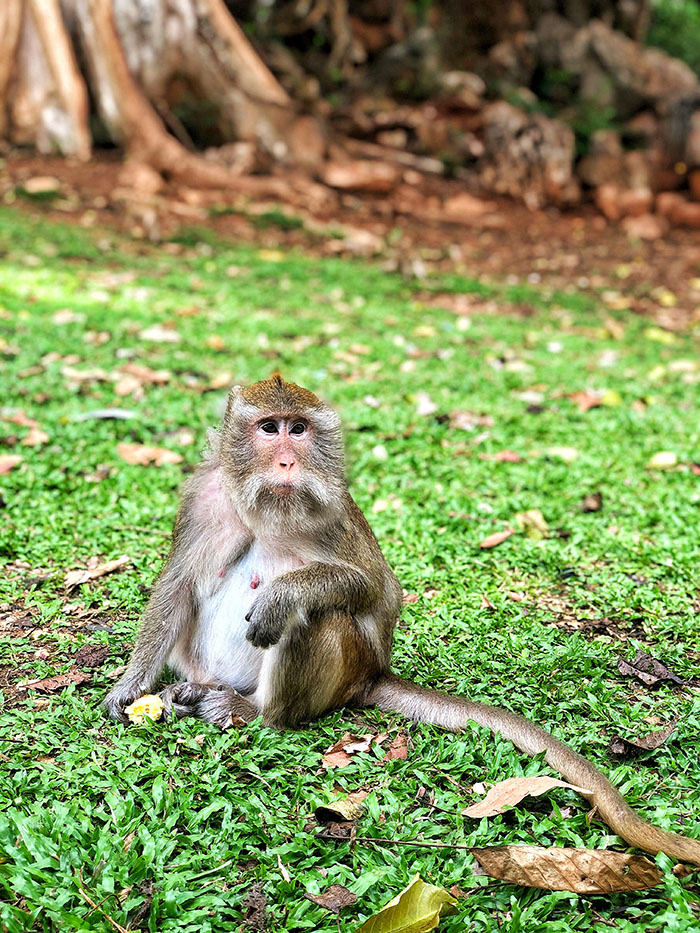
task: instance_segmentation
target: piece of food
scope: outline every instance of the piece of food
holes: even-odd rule
[[[143,723],[147,718],[155,721],[159,720],[162,716],[164,706],[161,698],[157,695],[144,695],[136,700],[124,709],[130,721],[134,723]]]

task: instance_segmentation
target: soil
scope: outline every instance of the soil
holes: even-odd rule
[[[122,164],[115,150],[97,153],[89,163],[10,151],[0,169],[0,196],[11,200],[15,189],[35,176],[50,176],[60,181],[60,198],[44,200],[16,196],[25,209],[60,221],[115,229],[141,241],[160,242],[184,227],[206,226],[225,239],[281,248],[296,246],[318,255],[370,255],[385,267],[419,278],[432,270],[454,271],[487,281],[530,283],[541,289],[572,291],[599,297],[612,311],[629,309],[670,330],[683,330],[700,322],[700,230],[671,229],[666,235],[651,241],[633,240],[616,225],[608,222],[591,204],[569,211],[550,209],[534,212],[506,198],[489,197],[483,208],[453,221],[441,205],[469,188],[466,182],[407,172],[403,186],[387,194],[339,194],[315,185],[317,206],[311,211],[308,205],[315,199],[289,196],[294,208],[282,207],[286,214],[303,222],[303,226],[287,230],[278,225],[279,205],[228,196],[223,192],[168,185],[155,194],[125,190],[120,179]],[[410,191],[410,213],[404,197]]]

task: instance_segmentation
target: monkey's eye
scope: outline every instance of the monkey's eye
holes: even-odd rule
[[[261,423],[259,427],[264,433],[269,435],[273,435],[278,433],[278,429],[277,424],[273,421],[267,421]]]
[[[290,435],[300,436],[304,434],[306,430],[306,424],[302,422],[296,422],[290,426],[289,431]]]

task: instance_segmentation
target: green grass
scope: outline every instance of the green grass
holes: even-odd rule
[[[688,466],[700,459],[698,334],[660,343],[642,320],[614,311],[625,332],[610,336],[603,300],[451,276],[417,283],[383,271],[378,265],[233,246],[200,231],[160,248],[120,239],[115,233],[57,226],[5,209],[0,216],[0,368],[5,412],[23,409],[50,437],[42,447],[20,446],[28,428],[0,421],[5,453],[23,455],[22,465],[0,478],[0,551],[7,568],[0,581],[2,611],[30,612],[34,627],[4,627],[0,671],[7,684],[67,672],[83,645],[108,645],[112,654],[85,684],[48,695],[30,691],[0,713],[0,925],[9,930],[113,930],[103,911],[124,927],[154,931],[240,930],[246,892],[259,881],[267,897],[267,930],[337,930],[335,918],[302,896],[340,882],[359,894],[340,922],[350,930],[406,885],[416,870],[426,881],[471,892],[440,931],[586,931],[608,921],[616,931],[695,930],[698,926],[698,885],[666,870],[664,885],[649,892],[592,899],[503,885],[472,874],[474,860],[463,851],[326,842],[315,838],[310,813],[334,791],[372,788],[359,836],[481,845],[513,842],[594,847],[621,844],[600,822],[588,823],[582,799],[564,790],[482,823],[460,816],[475,783],[549,771],[478,728],[460,737],[412,726],[409,759],[387,763],[370,753],[342,771],[320,772],[321,753],[345,732],[406,729],[400,718],[339,711],[297,732],[275,733],[259,724],[225,734],[195,721],[127,728],[104,720],[99,705],[129,651],[148,590],[165,557],[181,483],[223,410],[225,390],[201,392],[214,375],[230,370],[236,383],[255,381],[277,369],[336,405],[346,427],[351,488],[406,589],[419,598],[405,607],[395,641],[395,670],[420,682],[523,711],[602,765],[630,801],[659,824],[700,837],[700,708],[696,687],[647,689],[620,676],[615,660],[643,647],[687,679],[696,676],[700,651],[697,624],[700,479]],[[67,366],[111,372],[130,360],[172,373],[169,383],[145,387],[142,398],[116,397],[114,381],[72,383],[61,371]],[[680,724],[666,746],[635,762],[612,762],[605,752],[611,734],[640,735],[677,716]],[[529,508],[540,508],[554,534],[539,542],[518,534],[494,550],[480,550],[479,542]],[[61,575],[93,556],[113,560],[125,553],[131,566],[66,594]],[[181,452],[182,465],[128,466],[116,452],[119,441],[153,444]],[[582,412],[565,396],[586,388],[617,391],[622,404]],[[472,432],[451,428],[445,415],[463,409],[494,418]],[[468,330],[445,305],[458,293],[470,293],[476,309]],[[154,324],[175,324],[180,343],[146,342],[138,333]],[[77,420],[88,411],[118,405],[135,413],[130,420]],[[610,621],[616,630],[569,631],[560,617]],[[674,450],[681,465],[666,473],[645,466],[658,450]],[[580,456],[570,465],[545,454],[552,445],[574,446]],[[604,509],[584,515],[579,501],[595,489],[603,493]],[[481,459],[507,447],[523,455],[520,464]],[[428,417],[417,413],[418,392],[427,392],[438,409]],[[58,325],[53,316],[65,308],[85,317]],[[420,786],[434,793],[437,810],[416,799]],[[194,433],[195,443],[183,446],[182,428]]]

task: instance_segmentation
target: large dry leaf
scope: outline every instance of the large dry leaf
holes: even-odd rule
[[[500,782],[494,785],[483,799],[463,810],[462,814],[474,818],[481,818],[493,816],[502,813],[505,809],[514,806],[527,796],[538,797],[556,787],[562,787],[573,790],[579,793],[587,794],[591,791],[558,779],[546,776],[535,776],[533,777],[513,777]]]
[[[320,823],[357,821],[364,811],[364,800],[369,792],[362,790],[334,800],[324,805],[317,807],[314,811],[314,817]]]
[[[25,414],[23,410],[10,411],[6,410],[0,410],[0,420],[24,427],[33,428],[38,428],[38,422]]]
[[[560,890],[583,894],[606,894],[640,890],[656,886],[662,879],[661,873],[647,858],[608,850],[593,850],[569,848],[543,848],[525,845],[508,845],[499,847],[473,848],[472,852],[487,875],[514,884],[551,890]]]
[[[125,554],[116,559],[85,569],[70,570],[65,573],[64,583],[67,588],[71,588],[121,569],[126,566],[131,562],[131,558]]]
[[[346,733],[339,741],[326,750],[322,759],[322,767],[326,769],[333,767],[345,767],[351,763],[355,754],[367,752],[376,738],[373,734],[357,735]]]
[[[454,912],[453,906],[458,902],[445,890],[423,882],[417,874],[407,887],[358,928],[357,933],[425,933],[436,928],[442,916]]]
[[[179,464],[183,459],[182,455],[166,448],[123,442],[119,442],[117,446],[118,453],[128,464],[143,465],[148,465],[152,463],[156,466],[160,466],[164,464]]]
[[[514,534],[514,529],[510,528],[497,532],[493,533],[482,540],[479,545],[481,549],[489,549],[498,546]]]
[[[343,908],[353,905],[357,900],[357,896],[343,885],[337,884],[333,884],[326,889],[322,894],[317,895],[306,892],[305,897],[310,901],[338,915]]]
[[[548,525],[539,509],[531,509],[515,514],[515,520],[517,525],[525,534],[529,538],[535,540],[541,540],[547,537],[549,533]]]
[[[18,465],[22,462],[23,458],[17,455],[0,455],[0,475],[7,474]]]
[[[674,719],[671,723],[664,728],[633,740],[616,735],[609,741],[608,752],[613,755],[623,757],[635,755],[647,751],[654,750],[664,744],[675,729],[678,720]]]
[[[579,409],[580,411],[585,412],[595,407],[599,407],[604,405],[600,394],[582,391],[571,393],[568,397]]]
[[[39,446],[47,443],[50,439],[48,434],[38,428],[31,428],[27,435],[21,441],[22,446]]]
[[[638,650],[633,661],[628,661],[622,657],[618,658],[618,669],[623,675],[635,677],[647,686],[654,686],[666,682],[670,682],[679,686],[684,685],[684,680],[676,675],[662,662],[652,657],[643,651]]]
[[[399,733],[392,741],[388,747],[383,761],[395,760],[407,760],[408,754],[408,736],[404,733]]]
[[[67,673],[37,680],[25,682],[18,685],[19,689],[25,689],[39,690],[43,692],[50,693],[63,689],[73,684],[77,685],[91,679],[92,675],[78,670],[73,669]]]

